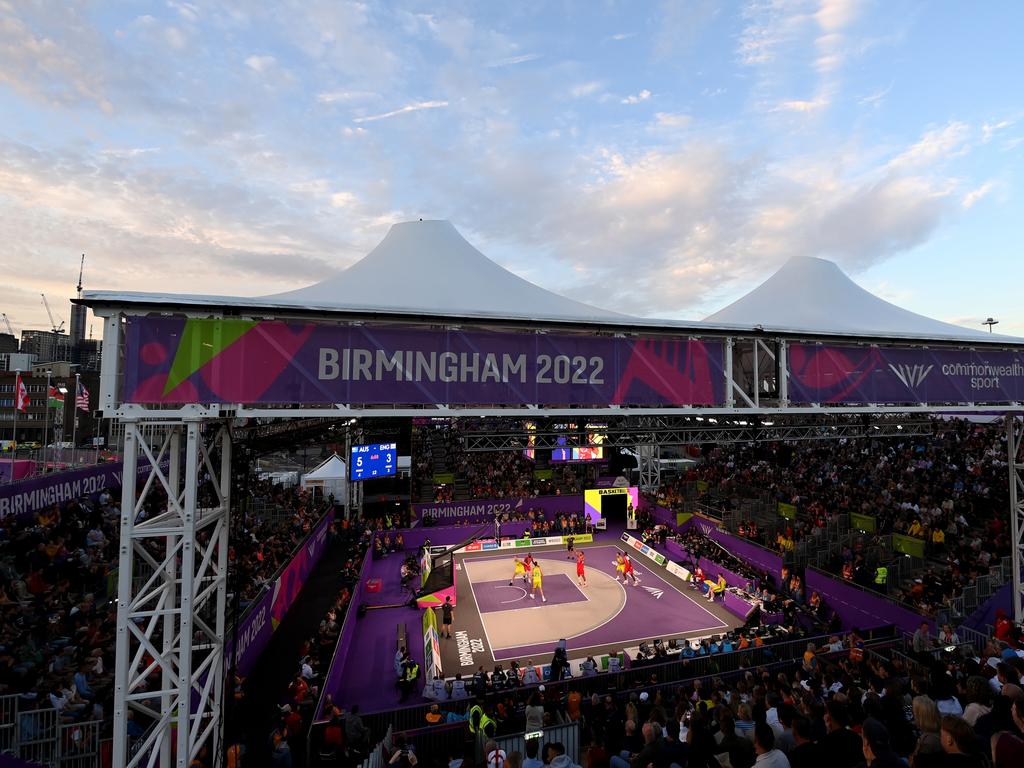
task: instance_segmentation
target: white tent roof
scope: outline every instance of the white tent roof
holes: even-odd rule
[[[373,309],[440,315],[454,314],[474,316],[526,317],[593,322],[622,316],[563,297],[527,281],[495,263],[466,241],[450,222],[437,220],[421,221],[394,224],[384,239],[366,256],[339,274],[308,287],[264,297],[275,304]]]
[[[346,464],[335,454],[334,454],[311,471],[303,476],[303,481],[314,480],[329,480],[346,479]]]
[[[1021,340],[946,323],[903,309],[872,294],[855,283],[834,262],[812,257],[793,257],[763,283],[736,301],[706,318],[703,322],[712,326],[729,325],[799,333],[918,338],[985,342]]]

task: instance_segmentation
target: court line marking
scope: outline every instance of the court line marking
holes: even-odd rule
[[[494,647],[491,642],[487,629],[486,624],[483,619],[484,615],[480,610],[478,601],[476,597],[472,579],[469,573],[469,569],[467,568],[462,571],[469,582],[472,597],[484,636],[487,641],[489,652],[493,661],[498,661],[494,656]]]
[[[631,643],[639,643],[654,639],[650,634],[642,638],[637,638],[598,645],[593,645],[580,648],[568,648],[568,654],[580,654],[607,646],[617,647],[621,650]],[[721,629],[729,625],[721,625],[717,627],[689,630],[682,633],[662,633],[662,639],[669,634],[676,635],[688,635],[692,633],[711,632]],[[521,653],[499,658],[492,653],[496,662],[518,659],[528,655],[536,655],[537,651],[526,651]],[[539,643],[532,645],[500,648],[496,650],[507,651],[513,648],[521,648],[528,649],[538,645],[546,645],[546,643]]]
[[[695,607],[707,614],[710,618],[718,623],[712,627],[671,632],[663,632],[662,635],[673,634],[688,634],[698,632],[702,632],[713,631],[723,629],[728,629],[729,625],[702,606],[694,599],[649,569],[645,573],[651,573],[668,588]],[[620,607],[614,615],[593,627],[569,637],[579,637],[588,633],[597,631],[601,629],[607,624],[615,620],[625,607],[628,600],[628,593],[624,584],[600,568],[595,568],[596,572],[610,578],[616,583],[623,594],[624,599]],[[510,648],[523,647],[530,647],[529,646],[505,646],[501,647],[491,646],[492,654],[495,661],[508,660],[506,659],[498,659],[494,652],[506,650]],[[636,639],[620,641],[626,643],[639,642],[648,638],[636,638]],[[616,545],[609,544],[600,546],[608,546],[617,551],[621,551]],[[484,618],[484,614],[480,612],[481,624],[485,623]],[[597,645],[595,646],[589,646],[586,648],[598,648],[603,646]],[[474,558],[482,561],[489,558]],[[465,569],[469,577],[469,567]],[[575,652],[583,649],[573,649]],[[543,605],[535,607],[548,607]],[[518,610],[516,609],[506,609],[509,610]],[[488,612],[491,613],[500,613],[498,612]],[[577,589],[582,592],[578,586]],[[490,641],[488,637],[489,646]]]
[[[467,566],[463,571],[469,581],[472,595],[484,634],[487,640],[492,660],[496,662],[516,659],[524,655],[523,653],[500,658],[496,655],[496,651],[506,651],[513,648],[530,648],[530,645],[497,647],[493,645],[486,627],[485,614],[479,610],[469,566],[471,565],[464,556],[463,561]],[[675,592],[718,622],[717,626],[678,632],[663,632],[662,635],[686,635],[703,632],[712,632],[723,629],[728,629],[729,625],[702,606],[695,600],[671,584],[655,574],[658,579]],[[618,611],[610,618],[592,628],[571,637],[577,637],[602,628],[617,617],[626,606],[628,595],[623,584],[609,574],[598,568],[597,572],[613,579],[623,593],[624,599]],[[574,654],[607,646],[643,642],[651,637],[643,637],[603,644],[571,649]],[[501,559],[500,555],[490,557],[484,556],[472,557],[468,560],[495,560]],[[591,548],[596,549],[602,546],[607,546],[619,551],[619,546],[612,544],[603,544]],[[543,604],[535,607],[548,607]],[[533,645],[542,645],[546,643],[537,643]]]
[[[625,589],[625,585],[619,582],[609,574],[597,567],[595,571],[606,577],[611,578],[618,586],[623,596],[621,604],[616,612],[611,617],[596,625],[574,635],[569,635],[570,638],[579,636],[602,629],[606,624],[616,619],[620,613],[624,610],[628,601],[628,594]],[[519,647],[523,646],[509,646],[501,647],[491,646],[492,654],[496,662],[500,660],[494,655],[494,651],[500,650],[504,650],[508,648]],[[485,613],[480,612],[481,625],[485,623]],[[469,569],[468,567],[464,570],[469,577]],[[582,593],[582,591],[577,585],[576,589]],[[537,606],[535,607],[548,607],[543,605]],[[489,614],[497,613],[499,612],[489,612]],[[490,641],[488,637],[488,642],[490,646]],[[480,560],[484,560],[484,558],[479,558]],[[517,610],[515,609],[506,609],[509,610]],[[590,646],[593,647],[601,647],[599,646]],[[575,581],[571,583],[575,585]],[[550,606],[554,608],[558,606]],[[571,582],[573,580],[569,577]],[[585,599],[587,597],[584,593]]]
[[[498,604],[506,604],[520,601],[526,598],[527,593],[525,589],[521,587],[510,585],[498,585],[498,588],[513,589],[517,589],[521,591],[522,595],[516,599],[507,601],[503,601]]]

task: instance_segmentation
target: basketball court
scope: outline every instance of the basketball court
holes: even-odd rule
[[[542,568],[545,603],[521,577],[515,580],[513,554],[459,554],[455,560],[458,598],[452,639],[441,640],[442,667],[449,678],[459,671],[466,677],[482,664],[489,672],[495,665],[516,659],[523,665],[529,657],[537,664],[547,663],[559,639],[566,639],[569,661],[636,648],[641,642],[655,639],[696,638],[720,634],[743,623],[718,604],[710,604],[672,574],[639,556],[632,559],[641,583],[635,586],[617,581],[614,561],[621,548],[609,542],[577,547],[585,552],[587,586],[578,585],[575,556],[570,560],[563,546],[530,550]],[[514,553],[523,558],[527,551],[520,549]]]

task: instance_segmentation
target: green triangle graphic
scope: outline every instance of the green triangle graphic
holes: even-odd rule
[[[236,341],[249,330],[256,325],[256,321],[242,320],[187,319],[164,389],[163,395],[167,395],[190,376]]]

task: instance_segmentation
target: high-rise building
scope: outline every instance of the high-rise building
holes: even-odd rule
[[[42,330],[27,330],[22,330],[21,352],[35,355],[38,362],[58,362],[65,361],[70,362],[72,349],[70,337],[66,334]]]
[[[19,345],[17,337],[8,333],[0,333],[0,353],[15,353],[19,351]]]
[[[84,305],[72,304],[71,309],[70,332],[70,339],[72,346],[78,347],[85,339],[87,309]]]

